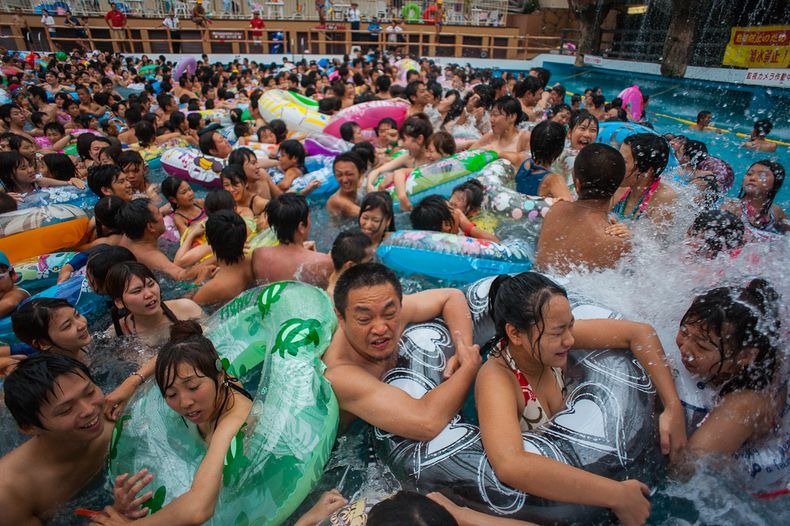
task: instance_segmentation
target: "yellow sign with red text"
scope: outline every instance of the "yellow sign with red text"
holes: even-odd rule
[[[731,32],[731,37],[724,54],[723,65],[736,66],[750,68],[790,68],[790,26],[784,25],[775,26],[747,27],[732,27]]]

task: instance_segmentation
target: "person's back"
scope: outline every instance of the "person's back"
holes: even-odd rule
[[[551,269],[565,274],[576,267],[587,267],[591,270],[614,267],[622,256],[631,250],[628,233],[621,227],[614,229],[608,218],[609,200],[623,180],[625,172],[625,162],[617,150],[607,145],[593,144],[583,149],[577,158],[574,167],[574,180],[580,199],[575,202],[560,201],[553,205],[544,220],[536,252],[536,268],[543,270]]]
[[[325,288],[333,269],[332,261],[329,255],[306,248],[304,244],[308,238],[311,225],[307,203],[303,196],[290,193],[286,193],[272,199],[266,207],[266,212],[271,226],[276,233],[280,244],[274,247],[264,247],[256,249],[253,253],[253,271],[256,279],[266,282],[285,280],[298,280]]]

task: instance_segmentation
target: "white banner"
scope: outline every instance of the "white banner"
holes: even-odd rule
[[[744,78],[743,83],[748,84],[753,84],[766,86],[783,87],[790,86],[790,69],[748,69],[744,74]]]
[[[599,66],[603,65],[603,58],[599,56],[591,55],[584,55],[584,63],[590,65],[594,65]]]

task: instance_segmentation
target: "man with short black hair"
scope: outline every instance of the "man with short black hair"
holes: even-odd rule
[[[479,348],[473,344],[471,317],[464,294],[458,289],[434,289],[404,296],[397,276],[389,268],[377,263],[363,263],[351,267],[340,275],[333,294],[339,325],[323,358],[327,366],[325,375],[330,381],[341,408],[341,426],[359,418],[384,431],[415,440],[427,441],[436,437],[457,413],[466,397],[481,364]],[[419,398],[381,380],[396,365],[398,344],[406,324],[428,321],[441,315],[447,324],[456,351],[445,369],[446,381]]]
[[[325,288],[333,268],[331,259],[328,255],[314,251],[314,243],[308,241],[311,227],[310,212],[304,196],[291,193],[285,193],[271,199],[265,209],[270,225],[274,230],[280,244],[274,247],[260,247],[253,252],[252,261],[255,278],[264,282],[271,282],[285,280],[298,280]]]
[[[87,367],[75,359],[54,353],[39,353],[19,363],[4,381],[5,404],[23,434],[31,435],[30,439],[0,459],[0,526],[37,525],[49,520],[58,508],[81,491],[106,469],[107,455],[114,425],[103,416],[104,394],[95,384]],[[131,502],[118,501],[112,506],[131,519],[144,517],[148,512],[148,508],[141,508],[139,504],[151,496],[150,492]],[[145,469],[132,476],[122,478],[119,487],[130,490],[139,482],[142,488],[154,478]]]

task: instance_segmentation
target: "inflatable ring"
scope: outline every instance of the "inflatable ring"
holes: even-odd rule
[[[547,425],[521,435],[525,450],[614,480],[637,479],[649,485],[656,483],[664,461],[659,448],[655,388],[649,376],[630,353],[620,350],[575,351],[571,356],[566,376],[566,409],[555,414]],[[452,499],[483,512],[515,519],[546,523],[592,524],[607,519],[607,509],[549,501],[527,494],[507,486],[497,479],[484,451],[478,426],[459,413],[435,439],[425,442],[404,439],[377,429],[374,433],[377,453],[403,485],[415,488],[422,493],[442,489],[451,491]],[[410,326],[404,332],[400,343],[398,364],[382,380],[418,398],[441,382],[447,360],[452,353],[452,341],[447,327],[440,318],[430,322]],[[488,291],[493,277],[472,284],[467,293],[475,327],[475,342],[485,343],[493,334],[493,325],[488,314]],[[570,295],[570,301],[575,319],[617,317],[611,311]]]
[[[151,72],[154,72],[159,66],[156,64],[150,64],[140,68],[137,73],[143,74]]]
[[[305,139],[304,142],[305,151],[308,156],[316,156],[321,155],[334,157],[351,149],[352,145],[340,138],[326,133],[316,133]],[[333,124],[331,123],[327,128]]]
[[[554,202],[552,198],[525,195],[507,186],[507,182],[513,181],[514,167],[508,160],[499,159],[486,166],[481,172],[477,179],[484,187],[485,195],[481,209],[487,215],[492,216],[496,219],[505,219],[515,221],[527,231],[525,237],[537,240],[543,220]]]
[[[0,251],[4,252],[12,263],[43,254],[55,252],[74,247],[81,242],[87,231],[89,221],[83,209],[72,205],[53,204],[53,205],[24,209],[0,214]]]
[[[418,22],[421,18],[421,8],[415,3],[409,3],[404,5],[401,11],[401,15],[404,20],[409,23],[414,23]]]
[[[403,101],[371,101],[353,105],[340,111],[330,119],[331,120],[324,130],[324,133],[340,138],[340,127],[347,122],[354,122],[358,124],[362,130],[375,129],[383,118],[391,118],[395,120],[398,128],[402,125],[410,105]]]
[[[296,131],[310,133],[322,132],[329,122],[329,116],[319,113],[315,107],[296,102],[298,100],[287,92],[282,90],[271,90],[264,93],[258,101],[258,108],[261,115],[267,122],[278,118],[284,121],[289,131]]]
[[[418,274],[459,283],[468,283],[487,276],[528,271],[532,268],[532,259],[534,255],[534,247],[519,239],[509,240],[501,243],[441,232],[414,230],[402,230],[394,233],[384,240],[376,251],[377,257],[383,264],[404,275]]]
[[[415,168],[406,180],[406,192],[413,204],[430,194],[437,194],[449,197],[454,187],[470,177],[475,172],[482,170],[488,164],[497,159],[497,153],[492,150],[467,150],[427,165]],[[386,189],[392,195],[395,213],[400,211],[400,204],[394,184],[390,184]],[[383,177],[376,182],[377,186]]]
[[[422,16],[423,21],[427,24],[435,24],[437,20],[436,19],[436,14],[438,10],[438,6],[436,4],[432,4],[427,8],[423,11]]]
[[[193,56],[185,56],[179,60],[173,72],[173,80],[179,81],[182,75],[186,72],[191,76],[195,75],[197,65],[196,60]]]
[[[627,88],[620,92],[619,96],[622,100],[622,108],[626,110],[630,116],[632,121],[638,121],[641,119],[643,110],[643,96],[638,85],[634,85]]]
[[[28,292],[32,294],[55,285],[59,273],[63,266],[71,260],[76,254],[76,252],[54,252],[56,253],[45,254],[15,262],[14,267],[17,277],[15,285],[24,289]]]
[[[26,196],[20,206],[20,209],[29,209],[33,207],[43,207],[51,205],[68,205],[75,206],[87,210],[91,210],[98,200],[97,196],[87,188],[83,189],[79,189],[70,185],[43,188]]]
[[[280,282],[246,291],[220,309],[205,322],[205,334],[214,343],[228,373],[247,383],[255,398],[246,429],[237,435],[227,453],[221,492],[212,519],[206,524],[281,524],[289,517],[311,490],[322,473],[336,437],[339,408],[330,384],[323,376],[324,366],[320,359],[331,340],[337,321],[330,298],[323,290],[299,282]],[[153,487],[153,512],[188,490],[207,447],[193,428],[185,427],[184,422],[165,402],[154,382],[149,381],[130,402],[126,414],[118,420],[112,437],[109,459],[110,476],[166,465],[168,469],[158,470]]]
[[[608,122],[600,122],[598,134],[596,142],[609,145],[619,150],[623,142],[628,136],[639,133],[647,133],[656,135],[660,135],[654,130],[645,126],[631,122],[610,121]],[[671,147],[666,170],[677,168],[679,164]]]
[[[309,203],[320,203],[325,201],[339,188],[339,184],[334,176],[334,172],[333,168],[334,156],[319,155],[306,158],[305,163],[306,174],[294,179],[289,189],[299,193],[303,190],[315,180],[319,181],[320,185],[305,196]],[[279,184],[285,175],[278,169],[269,171],[271,178],[275,184]]]
[[[202,154],[198,149],[177,147],[163,152],[160,159],[161,165],[165,172],[189,182],[193,182],[209,188],[216,188],[221,186],[220,173],[227,163],[224,159]]]
[[[65,299],[72,305],[84,316],[89,317],[89,321],[96,321],[97,314],[103,311],[106,304],[104,298],[91,290],[85,275],[75,275],[60,283],[52,286],[25,300],[26,302],[36,298],[54,298]],[[12,330],[11,315],[0,319],[0,341],[10,344],[20,342]]]

